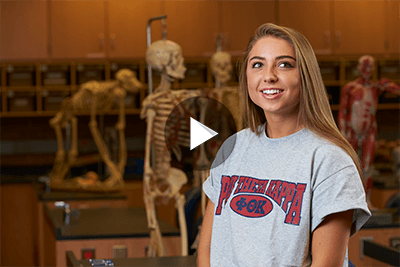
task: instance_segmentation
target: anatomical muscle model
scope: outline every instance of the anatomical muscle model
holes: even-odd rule
[[[338,117],[340,130],[345,137],[350,143],[358,154],[361,160],[361,164],[364,175],[364,184],[367,196],[367,201],[369,202],[372,186],[372,170],[371,166],[374,160],[377,135],[377,129],[376,114],[379,97],[382,93],[386,91],[400,95],[400,87],[399,85],[384,78],[377,82],[370,81],[370,77],[375,67],[375,60],[372,56],[366,55],[359,59],[357,67],[361,75],[361,77],[345,85],[342,94],[339,113]]]
[[[54,189],[96,191],[111,191],[123,189],[124,183],[123,177],[127,156],[125,138],[125,105],[124,98],[128,92],[138,93],[139,89],[142,85],[136,78],[136,73],[128,69],[123,69],[116,72],[116,81],[108,81],[102,82],[94,81],[90,81],[81,85],[80,90],[70,98],[63,100],[60,111],[51,119],[49,123],[56,133],[58,148],[56,154],[55,162],[50,175],[50,187]],[[78,158],[78,128],[77,130],[78,120],[76,114],[82,112],[90,112],[90,118],[89,127],[96,145],[99,150],[101,159],[109,169],[110,175],[105,181],[101,182],[95,172],[89,172],[82,177],[64,180],[71,167],[82,165],[86,160]],[[119,134],[119,161],[117,165],[110,159],[109,153],[97,125],[96,113],[104,114],[116,105],[119,105],[119,109],[118,122],[114,125]],[[67,153],[64,148],[63,141],[62,128],[65,128],[70,121],[71,123],[72,141],[71,148]]]

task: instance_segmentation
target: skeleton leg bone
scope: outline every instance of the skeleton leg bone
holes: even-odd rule
[[[115,127],[119,134],[119,140],[120,144],[119,151],[119,157],[118,168],[121,174],[122,172],[123,174],[126,165],[127,151],[126,147],[125,134],[124,132],[126,127],[125,114],[125,104],[124,99],[125,95],[120,95],[119,98],[119,116],[118,121]]]
[[[77,131],[78,121],[76,116],[72,116],[71,119],[72,138],[72,143],[71,148],[68,154],[69,166],[70,164],[70,166],[74,164],[77,158],[78,154],[78,148],[77,143],[78,133]]]
[[[57,141],[57,149],[55,161],[54,165],[51,172],[50,177],[51,178],[53,182],[59,182],[64,179],[65,176],[68,171],[68,166],[66,162],[66,152],[63,145],[63,138],[61,126],[63,117],[64,115],[64,111],[61,111],[57,113],[55,117],[50,120],[50,126],[55,130]]]
[[[178,192],[175,196],[175,206],[178,211],[179,224],[180,228],[181,238],[181,248],[182,256],[187,256],[188,254],[188,243],[187,228],[185,214],[184,212],[185,196],[181,194]]]
[[[154,119],[156,112],[151,108],[146,111],[147,124],[146,135],[145,149],[144,172],[143,190],[144,200],[145,205],[148,225],[150,232],[150,242],[148,251],[146,256],[152,257],[165,255],[165,250],[162,241],[161,231],[160,231],[156,216],[155,206],[154,199],[155,198],[151,191],[152,189],[150,185],[152,179],[154,174],[150,166],[151,132],[152,127]]]
[[[91,116],[90,114],[91,119],[89,123],[89,127],[92,135],[102,158],[105,163],[109,169],[111,174],[110,176],[104,183],[106,187],[111,188],[109,187],[122,186],[124,184],[121,172],[119,172],[118,168],[112,161],[109,156],[107,148],[105,143],[101,136],[100,132],[97,126],[96,115],[97,101],[96,97],[93,97],[93,102],[91,108]]]

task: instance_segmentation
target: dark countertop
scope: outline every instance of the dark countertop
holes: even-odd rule
[[[126,195],[120,192],[100,193],[93,193],[77,192],[52,190],[49,192],[45,192],[45,187],[43,183],[34,183],[35,188],[37,192],[39,201],[65,201],[88,200],[98,200],[102,199],[111,200],[116,200],[120,199],[123,200],[127,198]]]
[[[363,229],[389,228],[400,228],[400,224],[399,209],[397,208],[389,208],[387,209],[371,210],[372,215],[362,228]]]
[[[45,204],[45,212],[51,223],[55,234],[56,240],[87,239],[123,238],[149,237],[149,231],[147,227],[147,219],[145,209],[132,207],[128,208],[90,208],[77,210],[79,213],[77,217],[71,216],[70,225],[63,225],[63,215],[64,211],[60,209],[50,210]],[[179,229],[175,228],[164,221],[159,220],[160,228],[163,236],[180,236]]]
[[[140,267],[145,266],[164,267],[168,267],[172,266],[177,267],[196,267],[196,256],[192,255],[190,256],[183,256],[167,257],[145,258],[131,258],[115,259],[111,259],[115,267],[122,266],[135,266]],[[69,251],[67,255],[68,266],[75,267],[92,267],[88,260],[84,260],[78,261],[73,253]]]
[[[27,184],[32,183],[37,181],[38,177],[37,175],[31,176],[21,176],[5,175],[1,175],[0,183],[3,184]]]

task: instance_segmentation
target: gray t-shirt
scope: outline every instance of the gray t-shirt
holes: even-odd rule
[[[352,160],[344,150],[321,138],[304,128],[294,134],[282,138],[272,139],[266,136],[265,131],[259,136],[247,129],[237,133],[235,146],[230,156],[220,165],[210,170],[210,177],[203,183],[203,189],[215,206],[211,246],[211,266],[247,266],[251,267],[264,266],[311,266],[311,234],[327,215],[353,209],[353,222],[351,234],[359,230],[370,216],[361,179]],[[347,253],[343,266],[347,266]]]

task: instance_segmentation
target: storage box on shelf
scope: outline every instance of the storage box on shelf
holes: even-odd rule
[[[400,82],[400,64],[399,60],[383,60],[378,62],[378,75],[379,79],[386,78],[387,78],[398,83]],[[384,92],[380,97],[379,99],[379,103],[386,104],[392,104],[400,103],[400,96],[388,92]]]
[[[137,78],[143,82],[144,78],[144,65],[143,61],[131,61],[124,64],[118,64],[114,62],[90,60],[86,60],[77,62],[73,61],[47,62],[6,62],[1,64],[1,117],[29,117],[54,116],[59,109],[62,101],[66,97],[73,96],[79,89],[80,85],[91,80],[97,80],[101,81],[115,78],[115,72],[121,68],[130,68],[137,72]],[[144,98],[146,88],[142,88],[137,95],[128,93],[125,100],[126,108],[126,114],[138,114],[140,111],[140,104]],[[109,112],[109,114],[118,114],[118,110],[116,109]],[[89,114],[77,114],[79,115],[90,115]]]

